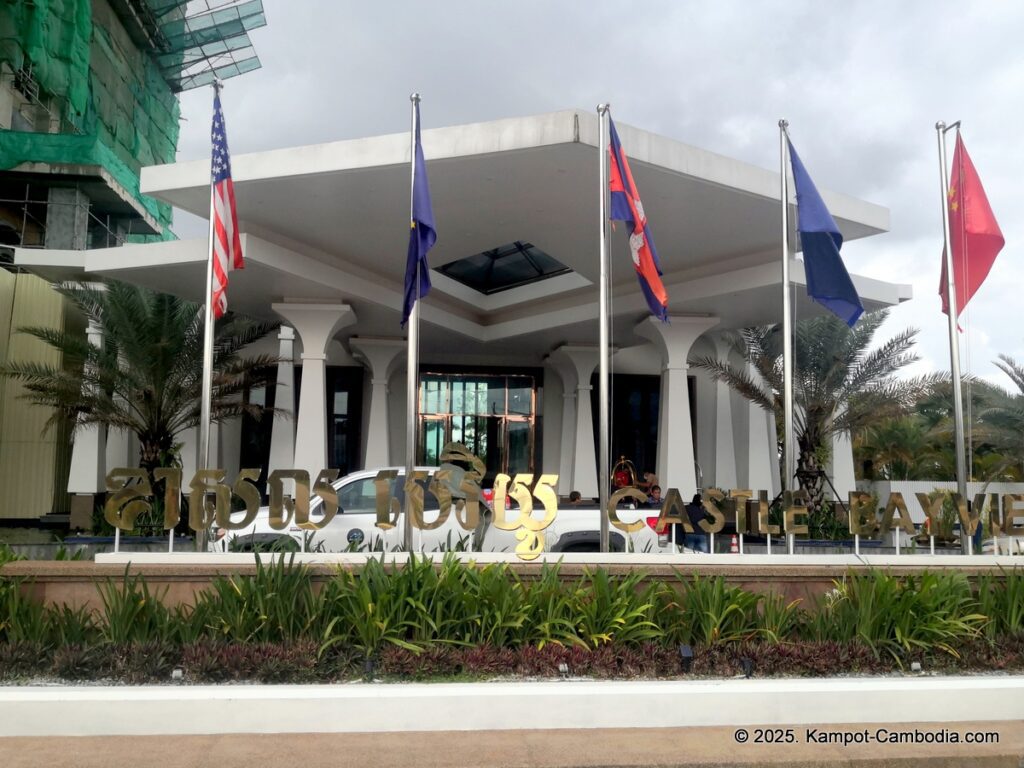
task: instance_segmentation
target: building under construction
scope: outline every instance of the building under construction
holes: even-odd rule
[[[82,250],[152,239],[171,239],[171,207],[139,193],[140,167],[174,162],[179,130],[178,93],[260,67],[247,32],[266,23],[261,0],[6,0],[0,7],[0,264],[11,265],[12,247]],[[43,431],[50,414],[46,409],[20,404],[21,384],[0,381],[0,486],[4,491],[0,520],[34,520],[51,512],[68,512],[67,477],[70,455],[70,425]],[[81,322],[47,282],[8,267],[0,271],[0,361],[11,359],[56,363],[52,349],[16,331],[26,325],[60,328]]]

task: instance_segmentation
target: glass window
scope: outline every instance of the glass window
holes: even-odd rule
[[[346,514],[376,513],[376,487],[374,477],[354,481],[345,486],[339,493],[339,502],[342,510]]]
[[[513,414],[532,415],[533,411],[533,383],[532,379],[521,377],[508,377],[508,412]]]
[[[516,241],[505,245],[448,263],[438,268],[441,273],[478,291],[488,295],[571,272],[569,268],[529,242]]]
[[[448,442],[459,442],[483,461],[489,478],[500,472],[532,472],[534,464],[535,429],[537,392],[534,378],[529,376],[442,374],[433,373],[422,376],[420,390],[422,403],[419,460],[433,467],[439,463],[441,449]],[[433,393],[450,392],[451,412],[443,409],[443,398]]]

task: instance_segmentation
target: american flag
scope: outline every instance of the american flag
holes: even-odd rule
[[[242,269],[244,265],[237,220],[236,207],[224,118],[219,97],[219,91],[215,89],[214,106],[211,137],[212,141],[212,183],[213,239],[212,251],[213,267],[213,312],[216,319],[221,317],[227,312],[227,296],[228,272],[233,269]]]

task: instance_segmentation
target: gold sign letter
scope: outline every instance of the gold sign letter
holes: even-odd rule
[[[626,486],[618,490],[609,498],[607,510],[608,519],[613,526],[627,534],[631,534],[643,529],[645,522],[641,519],[628,523],[623,522],[617,515],[617,505],[622,501],[628,498],[635,499],[642,503],[647,501],[647,495],[635,487]]]
[[[323,469],[318,475],[311,492],[321,498],[323,514],[321,522],[314,522],[309,519],[309,508],[307,504],[304,517],[300,509],[296,509],[295,519],[298,526],[304,530],[319,531],[326,527],[334,518],[339,510],[339,500],[337,492],[332,485],[338,475],[338,469]]]
[[[877,527],[872,496],[863,492],[851,491],[848,497],[849,519],[848,523],[851,534],[865,536],[869,538],[873,537]]]
[[[268,478],[269,504],[269,525],[275,530],[285,530],[290,524],[294,515],[297,520],[308,521],[310,500],[309,473],[305,470],[293,469],[291,470],[275,470]],[[284,493],[283,484],[284,479],[292,479],[295,483],[295,499]]]
[[[889,497],[880,526],[880,535],[884,537],[892,530],[894,522],[907,533],[912,536],[916,533],[905,502],[901,492],[892,492]],[[899,511],[899,516],[894,518],[895,511]]]
[[[106,487],[109,495],[104,507],[104,518],[110,525],[125,531],[133,530],[138,515],[151,511],[151,504],[146,500],[152,497],[152,490],[145,471],[141,469],[115,468],[106,475]]]
[[[809,532],[807,522],[808,511],[806,504],[808,497],[807,491],[801,489],[796,491],[787,491],[784,495],[784,503],[785,507],[784,524],[786,533],[796,536],[807,536]]]

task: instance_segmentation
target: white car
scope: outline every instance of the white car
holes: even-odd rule
[[[398,513],[394,527],[385,529],[377,526],[377,479],[380,467],[352,473],[332,483],[339,500],[339,511],[331,522],[319,531],[305,531],[292,520],[284,530],[275,530],[269,524],[269,507],[261,507],[254,521],[241,530],[214,530],[214,548],[231,551],[276,550],[322,552],[351,552],[400,551],[404,549],[403,538],[404,512]],[[473,532],[463,529],[452,510],[443,524],[434,530],[413,530],[413,549],[426,552],[445,550],[514,552],[518,542],[514,531],[500,530],[491,524],[493,516],[486,502],[481,498],[480,524]],[[560,508],[556,519],[544,532],[544,550],[548,552],[599,552],[600,510],[595,506],[589,508],[570,506]],[[676,550],[666,537],[659,537],[646,523],[640,531],[628,536],[613,527],[610,532],[611,551],[666,553]],[[398,500],[398,509],[405,509],[404,467],[385,468],[395,473],[389,483],[389,498]],[[428,523],[437,520],[440,511],[438,499],[424,486],[424,518]],[[314,495],[310,502],[310,520],[317,523],[323,519],[323,502]],[[623,520],[643,519],[655,513],[648,510],[622,511]],[[245,511],[232,512],[232,520],[242,521]],[[438,467],[416,467],[431,476]],[[534,517],[539,519],[544,512],[535,509]],[[513,520],[515,512],[510,510],[506,516]]]
[[[339,509],[335,517],[321,530],[313,531],[301,529],[292,518],[285,530],[272,529],[269,520],[269,507],[263,505],[252,523],[240,530],[216,530],[214,539],[229,551],[275,550],[339,552],[354,551],[394,551],[402,549],[404,514],[400,512],[393,528],[377,527],[377,479],[380,468],[353,472],[335,481],[332,485],[338,494]],[[416,550],[429,551],[443,548],[468,549],[473,533],[460,527],[452,513],[445,523],[435,530],[414,530],[414,546]],[[385,468],[397,474],[389,481],[389,498],[397,499],[400,509],[405,508],[404,467]],[[424,517],[428,522],[437,519],[440,504],[432,493],[424,488]],[[310,501],[310,521],[318,523],[324,519],[323,499],[314,495]],[[232,512],[232,520],[243,520],[245,511]],[[436,471],[437,467],[416,467],[428,473]]]

